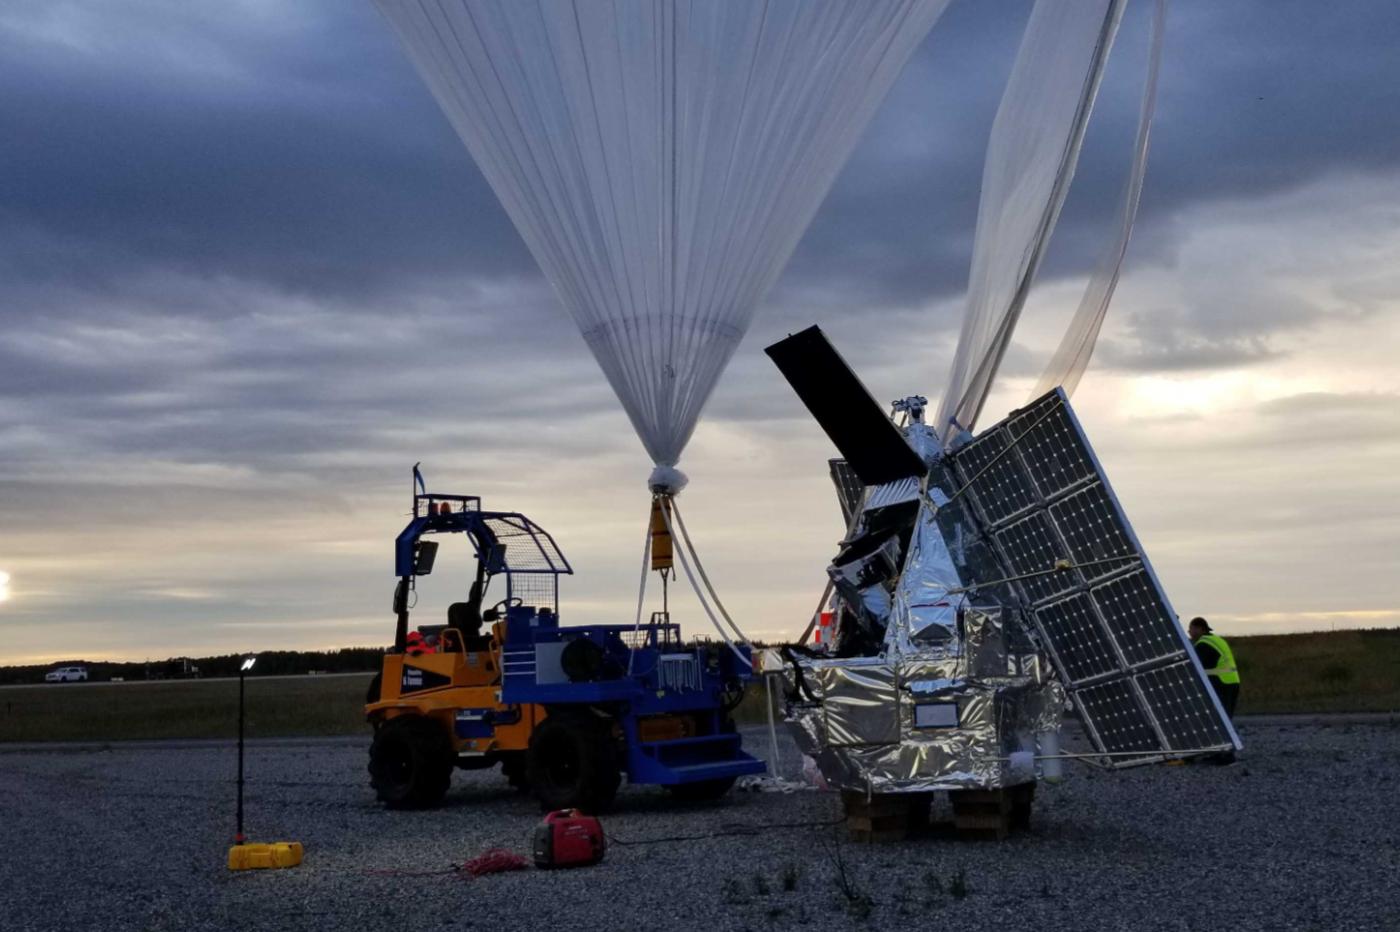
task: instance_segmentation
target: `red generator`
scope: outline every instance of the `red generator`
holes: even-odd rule
[[[537,867],[547,869],[586,866],[598,863],[603,859],[606,843],[601,825],[595,817],[585,815],[574,809],[550,812],[535,831],[533,847],[534,860]]]

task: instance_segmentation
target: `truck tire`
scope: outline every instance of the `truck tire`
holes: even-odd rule
[[[447,733],[439,724],[419,716],[399,716],[389,720],[376,730],[370,750],[369,771],[378,799],[391,809],[419,809],[435,807],[440,803],[449,788],[455,761],[453,746]]]
[[[699,802],[716,800],[722,797],[733,787],[737,778],[732,776],[724,778],[672,785],[667,788],[677,800],[689,802]]]
[[[533,731],[526,754],[526,776],[530,789],[545,811],[575,808],[591,814],[604,811],[613,801],[620,782],[620,774],[616,746],[608,722],[590,714],[562,712],[551,714]]]
[[[374,674],[367,689],[365,704],[368,705],[379,702],[382,694],[382,671]]]

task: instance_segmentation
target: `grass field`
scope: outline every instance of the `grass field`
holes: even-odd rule
[[[53,684],[0,689],[0,742],[233,737],[236,733],[236,680],[79,685]],[[1230,640],[1242,673],[1240,714],[1326,712],[1400,712],[1400,630],[1383,629],[1313,634],[1245,637]],[[247,688],[249,737],[368,734],[361,710],[370,674],[344,676],[249,678]],[[761,684],[752,689],[735,714],[741,723],[754,724],[765,722]]]
[[[1368,712],[1400,712],[1400,629],[1373,629],[1304,634],[1259,636],[1231,639],[1230,643],[1241,672],[1242,681],[1239,713]]]
[[[188,680],[110,684],[51,684],[0,689],[0,742],[26,741],[109,740],[236,737],[237,730],[237,680]],[[369,733],[361,711],[371,674],[362,675],[249,678],[246,685],[247,736],[273,737]]]

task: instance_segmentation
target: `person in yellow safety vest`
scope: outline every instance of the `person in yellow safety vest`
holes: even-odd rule
[[[1227,714],[1233,719],[1240,689],[1240,676],[1231,648],[1223,638],[1213,632],[1207,621],[1201,617],[1191,619],[1188,631],[1200,661]]]

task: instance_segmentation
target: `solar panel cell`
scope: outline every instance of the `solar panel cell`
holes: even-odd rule
[[[1102,486],[1096,482],[1049,506],[1051,518],[1064,536],[1074,562],[1083,566],[1086,578],[1093,580],[1121,570],[1138,562],[1136,549],[1115,516],[1112,504]],[[1109,558],[1124,557],[1121,561]]]
[[[1081,707],[1085,722],[1099,738],[1105,749],[1117,754],[1128,752],[1152,752],[1161,750],[1161,741],[1139,702],[1131,682],[1124,680],[1114,680],[1082,688],[1073,694],[1075,700]]]
[[[984,442],[975,442],[959,453],[959,461],[963,466],[966,477],[965,482],[971,482],[977,498],[984,508],[983,519],[991,524],[1000,524],[1014,515],[1038,504],[1039,500],[1034,490],[1025,480],[1024,469],[1017,457],[1007,454],[1007,438],[1001,435],[993,435]]]
[[[1091,589],[1093,601],[1128,665],[1135,667],[1154,661],[1183,655],[1184,649],[1173,620],[1145,572],[1140,570],[1130,575]]]
[[[1010,575],[1026,577],[1021,584],[1031,601],[1038,602],[1073,589],[1079,583],[1077,574],[1065,571],[1045,572],[1068,557],[1068,553],[1046,512],[1037,511],[1001,530],[997,535],[1009,564]]]
[[[1210,696],[1204,692],[1210,688],[1201,682],[1189,660],[1142,674],[1138,677],[1139,685],[1171,747],[1180,750],[1228,744],[1231,739],[1218,718],[1211,713]]]
[[[1016,446],[1041,498],[1051,498],[1096,475],[1096,470],[1084,443],[1066,419],[1063,399],[1047,396],[1007,422],[1004,430],[1011,438],[1022,437]]]
[[[1043,628],[1059,659],[1069,685],[1088,679],[1117,671],[1120,667],[1120,662],[1087,594],[1077,593],[1068,598],[1042,606],[1038,613]]]

